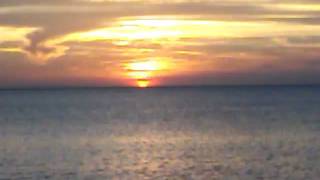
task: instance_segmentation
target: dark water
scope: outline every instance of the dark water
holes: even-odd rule
[[[134,89],[116,88],[36,90],[8,90],[0,91],[0,178],[25,179],[157,179],[163,178],[182,179],[285,179],[315,179],[320,176],[319,165],[320,105],[320,86],[290,86],[244,87],[213,87]]]

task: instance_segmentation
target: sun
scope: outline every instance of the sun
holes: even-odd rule
[[[125,64],[125,68],[127,72],[127,76],[132,79],[136,81],[136,86],[142,88],[149,87],[151,83],[150,83],[152,79],[156,77],[157,74],[162,70],[164,70],[166,65],[165,62],[158,60],[148,60],[144,61],[138,61],[132,62]]]
[[[137,81],[137,86],[140,88],[144,88],[149,87],[150,83],[150,80],[146,79],[140,79],[138,80]]]

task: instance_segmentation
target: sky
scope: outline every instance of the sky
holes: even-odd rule
[[[288,84],[320,84],[320,2],[316,0],[158,0],[19,0],[0,0],[0,88],[15,87],[82,86],[131,86],[146,87],[150,86],[195,85]]]

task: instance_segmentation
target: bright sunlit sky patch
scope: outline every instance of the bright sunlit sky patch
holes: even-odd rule
[[[169,85],[254,84],[301,84],[320,83],[320,67],[320,2],[313,0],[278,1],[274,0],[229,0],[221,1],[205,0],[149,1],[132,0],[23,0],[2,0],[0,4],[0,87],[43,86],[140,86],[138,87]]]

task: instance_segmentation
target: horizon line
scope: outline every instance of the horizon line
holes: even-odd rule
[[[228,87],[303,87],[310,86],[308,87],[320,86],[320,82],[318,85],[318,83],[316,84],[221,84],[211,85],[207,84],[201,85],[169,85],[153,86],[141,88],[142,87],[130,86],[71,86],[73,85],[67,86],[35,86],[5,87],[0,87],[0,91],[21,90],[56,90],[77,89],[152,89],[173,88],[203,88],[208,87],[206,88],[213,87],[219,88]]]

